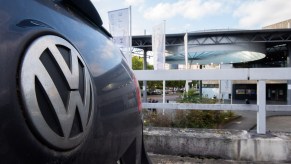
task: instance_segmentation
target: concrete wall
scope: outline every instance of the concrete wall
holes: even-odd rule
[[[235,160],[258,161],[291,162],[291,134],[285,133],[278,133],[263,135],[259,135],[245,131],[231,130],[225,130],[187,129],[163,128],[145,128],[144,131],[145,143],[147,151],[157,154],[192,156],[202,156]]]

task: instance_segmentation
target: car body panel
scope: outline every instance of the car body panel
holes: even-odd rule
[[[135,163],[139,163],[141,157],[142,145],[142,123],[137,100],[135,86],[132,73],[119,49],[114,46],[109,37],[103,29],[93,24],[85,18],[71,6],[62,1],[36,0],[22,1],[24,0],[0,0],[0,84],[0,163],[114,163],[121,158],[121,157],[133,143],[137,148],[135,152],[137,155]],[[37,38],[46,35],[52,35],[59,36],[72,44],[78,51],[81,55],[88,69],[93,81],[95,104],[93,123],[90,131],[82,143],[74,149],[67,151],[56,150],[48,145],[37,135],[25,113],[23,101],[19,88],[19,81],[21,62],[28,46]]]

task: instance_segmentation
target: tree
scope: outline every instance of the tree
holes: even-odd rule
[[[143,58],[141,58],[138,56],[133,56],[132,59],[132,69],[135,70],[143,70]],[[147,64],[147,70],[153,70],[153,65],[150,65],[148,62]]]
[[[135,70],[143,70],[143,58],[141,58],[137,56],[133,56],[132,59],[132,69]],[[154,88],[154,86],[160,86],[160,84],[156,82],[150,81],[147,82],[148,88]],[[147,64],[147,70],[153,70],[153,65],[150,65],[148,62]],[[142,86],[142,81],[139,81],[139,85]]]
[[[186,81],[182,80],[178,81],[166,81],[166,86],[169,87],[176,87],[181,88],[185,87],[185,85]]]
[[[132,69],[135,70],[143,70],[143,59],[138,57],[139,56],[133,56],[132,59]]]

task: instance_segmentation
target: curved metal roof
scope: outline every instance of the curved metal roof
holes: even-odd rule
[[[240,30],[204,31],[200,31],[188,33],[188,46],[190,50],[188,50],[188,57],[189,63],[195,64],[226,63],[236,63],[252,61],[261,59],[265,57],[264,52],[265,54],[268,50],[272,50],[275,45],[288,43],[291,42],[291,29],[264,29],[260,30]],[[184,37],[185,33],[178,34],[166,34],[166,48],[170,53],[170,55],[166,56],[166,62],[172,64],[185,63],[183,46],[184,48]],[[151,50],[151,35],[145,35],[143,36],[133,36],[132,39],[133,47],[137,48],[141,48],[147,50]],[[224,48],[228,46],[240,45],[242,44],[253,45],[251,49],[247,46],[243,49],[234,49]],[[252,49],[258,44],[264,45],[261,50]],[[218,46],[221,48],[209,48],[209,46]],[[180,50],[179,48],[173,51],[172,49],[180,46]],[[198,48],[200,50],[194,50]]]

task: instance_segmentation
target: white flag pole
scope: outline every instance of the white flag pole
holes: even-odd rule
[[[185,64],[187,70],[188,68],[188,34],[187,31],[184,37],[185,51]]]
[[[188,67],[188,34],[187,31],[184,37],[184,41],[185,53],[185,66],[187,71]],[[190,81],[186,80],[185,86],[186,94],[188,94],[189,88],[188,82]]]
[[[132,17],[131,6],[129,6],[129,15],[130,19],[129,17],[130,22],[129,20],[130,26],[129,24],[130,29],[129,42],[130,46],[129,44],[129,55],[128,53],[129,59],[129,65],[131,69],[132,67]]]
[[[165,50],[166,36],[166,20],[164,20],[164,38],[163,53],[163,69],[165,69]],[[166,84],[165,80],[163,80],[163,103],[165,103],[165,90]],[[163,109],[163,116],[164,114],[164,110],[166,109]]]

